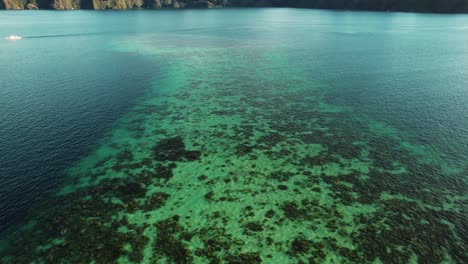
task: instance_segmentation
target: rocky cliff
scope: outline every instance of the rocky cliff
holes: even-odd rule
[[[0,8],[5,9],[121,9],[144,8],[152,9],[173,8],[206,8],[229,7],[287,7],[308,8],[327,9],[350,10],[392,11],[421,12],[456,13],[468,13],[468,0],[208,0],[210,1],[202,0],[0,0]]]

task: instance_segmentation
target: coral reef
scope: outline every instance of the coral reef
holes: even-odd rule
[[[294,66],[280,50],[255,49],[253,44],[220,49],[213,48],[210,41],[198,40],[201,48],[158,49],[158,41],[148,36],[142,40],[132,39],[114,46],[117,51],[142,53],[151,58],[174,60],[152,92],[123,119],[108,139],[78,165],[71,175],[74,182],[64,187],[57,198],[41,210],[32,223],[11,236],[0,249],[2,263],[46,262],[51,263],[77,262],[114,263],[358,263],[406,263],[412,261],[423,263],[466,263],[468,259],[466,248],[468,236],[466,182],[463,177],[468,171],[465,167],[453,163],[429,148],[410,142],[404,132],[389,129],[373,120],[327,103],[325,99],[326,87],[293,70]],[[176,39],[170,43],[185,43]]]

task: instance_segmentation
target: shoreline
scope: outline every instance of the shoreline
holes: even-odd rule
[[[37,8],[39,7],[29,8],[26,6],[23,8],[5,8],[5,6],[0,3],[0,11],[78,11],[82,10],[87,11],[160,11],[191,10],[221,10],[228,9],[226,10],[245,9],[298,9],[322,11],[341,12],[361,12],[384,13],[397,13],[420,14],[429,14],[452,15],[463,15],[468,14],[468,6],[466,10],[454,11],[426,10],[412,10],[398,9],[394,10],[388,9],[372,9],[332,8],[297,7],[293,6],[260,6],[256,7],[248,6],[228,6],[206,7],[164,7],[160,8],[148,7],[112,8],[114,7],[106,8]]]

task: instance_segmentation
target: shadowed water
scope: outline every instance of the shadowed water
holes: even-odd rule
[[[38,207],[30,210],[27,220],[6,235],[1,248],[2,262],[9,263],[45,262],[149,263],[466,263],[467,257],[468,90],[466,37],[464,26],[468,21],[467,16],[327,12],[283,9],[259,9],[255,10],[209,10],[174,12],[70,13],[70,26],[82,21],[95,27],[102,22],[113,30],[121,23],[120,33],[94,39],[106,53],[142,61],[134,71],[117,70],[113,80],[124,88],[116,94],[125,95],[135,89],[146,91],[125,113],[113,115],[114,125],[99,139],[86,139],[93,146],[73,158],[74,164],[67,167],[65,180]],[[140,77],[141,72],[151,73],[151,84],[137,83]],[[76,35],[86,43],[97,36]],[[29,41],[25,39],[5,46],[11,48]],[[62,33],[43,33],[47,35],[74,35],[73,31]],[[45,13],[41,18],[47,22],[52,13]],[[46,179],[38,179],[40,185],[47,186]],[[127,25],[122,19],[139,23]],[[94,111],[93,106],[85,106],[86,111]]]

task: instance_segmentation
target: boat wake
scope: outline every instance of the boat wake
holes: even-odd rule
[[[10,40],[14,41],[22,39],[22,37],[15,35],[11,35],[5,38],[8,40]]]
[[[50,38],[65,37],[82,36],[92,35],[96,35],[99,33],[78,33],[74,34],[63,34],[47,35],[29,36],[25,38]]]
[[[28,39],[47,38],[54,38],[69,37],[86,36],[99,35],[106,34],[101,32],[102,33],[83,33],[65,34],[45,35],[27,36],[23,37],[15,35],[12,35],[5,37],[5,39],[14,41],[22,39]]]

